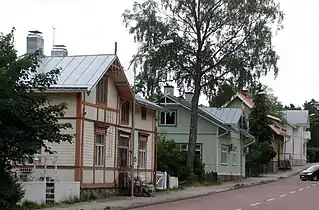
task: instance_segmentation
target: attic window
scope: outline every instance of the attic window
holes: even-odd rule
[[[159,124],[162,126],[175,126],[176,124],[176,111],[172,111],[168,113],[164,112],[161,112],[160,115],[160,120]]]
[[[103,77],[99,82],[97,86],[97,103],[102,104],[107,104],[107,78],[105,77]]]

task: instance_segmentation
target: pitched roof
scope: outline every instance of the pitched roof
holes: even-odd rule
[[[283,113],[285,117],[288,122],[294,125],[301,126],[306,126],[308,128],[310,127],[309,118],[309,111],[307,110],[284,110]]]
[[[39,72],[46,73],[54,69],[60,68],[60,74],[57,80],[57,84],[51,86],[49,89],[60,90],[80,90],[90,92],[100,80],[103,76],[110,68],[113,63],[118,59],[117,55],[111,54],[98,54],[96,55],[86,55],[64,56],[47,56],[43,58],[37,70]],[[147,107],[151,109],[161,109],[161,107],[156,104],[136,95],[136,100],[137,104]],[[130,85],[128,83],[126,88],[131,89]],[[124,73],[125,83],[127,80]]]
[[[221,107],[227,107],[229,103],[233,101],[234,99],[239,98],[244,104],[250,108],[253,108],[254,107],[254,103],[252,99],[249,97],[241,93],[236,93],[238,94],[233,95],[229,102],[227,102]]]
[[[203,109],[204,108],[199,107],[198,111],[200,115],[206,118],[210,121],[222,128],[228,130],[231,128],[227,126],[226,123],[217,117],[209,113]],[[191,104],[187,101],[181,98],[169,95],[166,96],[166,97],[180,104],[186,108],[190,110],[191,110]]]
[[[224,121],[225,123],[230,124],[237,124],[239,121],[243,113],[243,110],[240,108],[226,108],[208,107],[204,107],[201,109],[203,109],[212,115],[213,115]]]
[[[49,56],[44,57],[38,68],[38,72],[46,73],[54,69],[60,68],[60,74],[57,81],[57,84],[51,86],[50,89],[69,90],[78,89],[82,89],[90,92],[100,79],[107,71],[113,62],[117,59],[117,55],[107,54],[100,54],[98,55],[86,55],[66,56],[62,57],[62,56],[55,57]]]

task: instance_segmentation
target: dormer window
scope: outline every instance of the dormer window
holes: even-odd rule
[[[98,83],[97,88],[97,103],[102,104],[107,104],[107,77],[103,77]]]
[[[128,125],[129,123],[129,103],[130,102],[126,101],[124,102],[123,103],[121,109],[121,123],[124,124]]]

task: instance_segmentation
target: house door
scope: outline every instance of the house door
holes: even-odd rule
[[[118,172],[119,178],[118,176],[119,183],[119,187],[121,188],[126,187],[128,177],[129,161],[129,136],[119,134],[118,149],[118,164],[119,174]]]

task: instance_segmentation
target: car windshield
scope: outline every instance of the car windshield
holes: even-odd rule
[[[307,171],[312,172],[318,169],[319,167],[319,166],[315,165],[317,166],[312,166],[307,169]]]

